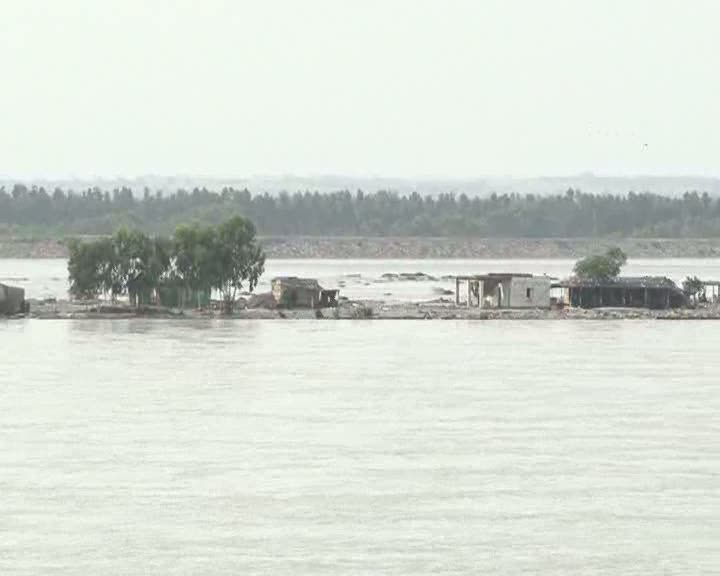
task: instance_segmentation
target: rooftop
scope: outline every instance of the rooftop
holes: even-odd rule
[[[283,277],[277,277],[272,279],[272,283],[274,284],[278,282],[283,286],[288,287],[301,288],[320,291],[322,288],[316,279],[295,277],[296,276],[287,276]]]
[[[459,275],[455,278],[462,280],[501,280],[515,278],[530,278],[534,277],[543,278],[547,276],[533,276],[533,274],[527,273],[485,273],[487,274],[465,275]]]
[[[646,276],[642,277],[622,277],[603,279],[590,279],[572,278],[553,284],[553,287],[572,288],[570,287],[605,288],[667,289],[676,290],[680,290],[675,282],[666,277],[658,276]]]

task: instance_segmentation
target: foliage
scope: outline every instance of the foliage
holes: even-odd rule
[[[137,230],[118,229],[112,237],[88,241],[73,240],[69,242],[68,268],[71,294],[78,298],[92,298],[101,295],[110,295],[112,299],[125,294],[133,305],[139,306],[158,300],[162,293],[175,303],[174,294],[180,293],[179,304],[184,305],[193,297],[198,305],[203,297],[208,297],[214,289],[222,293],[227,311],[231,310],[238,292],[246,282],[249,292],[254,289],[264,269],[265,256],[255,238],[255,229],[252,223],[236,216],[219,227],[179,226],[172,238],[150,237]]]
[[[689,276],[682,282],[682,287],[684,294],[695,303],[706,299],[705,290],[705,286],[701,279],[696,276],[691,277]]]
[[[598,280],[603,280],[616,278],[627,261],[627,255],[619,248],[615,247],[610,249],[604,254],[588,256],[578,261],[574,267],[574,272],[576,276],[583,279]]]
[[[106,191],[94,188],[79,192],[57,189],[53,191],[17,184],[10,190],[0,189],[0,229],[10,230],[13,234],[66,235],[107,235],[120,228],[137,229],[149,234],[171,234],[180,223],[196,221],[214,226],[237,214],[253,221],[261,235],[392,236],[449,236],[555,238],[590,237],[720,237],[720,198],[712,198],[706,193],[688,192],[678,197],[668,197],[655,194],[630,192],[626,195],[593,195],[570,189],[566,193],[549,196],[502,194],[471,198],[465,195],[441,194],[434,196],[400,195],[387,191],[373,193],[341,191],[330,194],[300,192],[290,195],[251,194],[246,190],[225,188],[219,194],[205,189],[179,190],[172,194],[147,193],[138,199],[129,188]]]
[[[241,217],[236,216],[222,224],[218,227],[214,253],[216,265],[214,269],[216,275],[213,279],[214,285],[222,294],[226,309],[231,309],[238,293],[243,287],[243,283],[247,282],[249,291],[252,292],[264,270],[265,257],[260,246],[255,241],[256,230],[253,223]]]
[[[68,245],[69,251],[68,269],[70,282],[70,293],[77,298],[87,299],[96,297],[100,293],[108,292],[111,284],[109,272],[112,267],[112,261],[113,255],[111,241],[107,239],[103,239],[93,242],[81,242],[73,239]]]
[[[186,297],[195,296],[196,304],[200,305],[200,297],[209,297],[217,276],[217,231],[212,227],[204,227],[196,224],[191,226],[182,225],[177,228],[173,238],[174,254],[174,264],[173,277],[177,284],[182,287]]]

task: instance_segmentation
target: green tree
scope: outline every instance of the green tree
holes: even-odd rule
[[[218,284],[217,231],[211,227],[204,227],[196,224],[191,226],[182,225],[177,228],[173,237],[174,253],[174,277],[177,283],[183,288],[185,299],[189,299],[194,297],[199,307],[202,296],[209,298],[213,287]]]
[[[214,289],[222,294],[226,311],[231,311],[239,291],[246,287],[249,291],[253,291],[264,270],[265,256],[256,238],[256,228],[250,220],[237,216],[218,226],[182,225],[177,228],[172,238],[151,237],[138,230],[119,229],[110,237],[84,242],[72,239],[69,243],[70,257],[68,263],[71,293],[77,298],[88,298],[108,293],[113,301],[120,295],[127,295],[131,304],[138,306],[150,303],[161,295],[181,307],[191,301],[201,306],[201,299],[210,297]]]
[[[141,253],[143,240],[142,234],[136,231],[131,231],[125,228],[121,228],[112,236],[113,256],[110,276],[111,280],[110,285],[113,301],[118,295],[129,294],[131,303],[137,303],[137,289],[139,285],[138,278],[141,272],[143,255]]]
[[[579,278],[591,280],[606,280],[616,278],[627,261],[627,256],[620,248],[615,247],[606,251],[605,254],[592,255],[579,260],[574,267],[574,273]]]
[[[692,300],[695,304],[706,299],[705,294],[705,286],[701,279],[696,276],[689,276],[682,282],[682,287],[683,291],[688,298]]]
[[[119,275],[118,283],[122,286],[122,293],[127,293],[131,304],[138,306],[150,304],[154,299],[158,288],[167,275],[170,265],[171,256],[167,240],[160,238],[152,238],[139,231],[135,230],[129,232],[122,230],[113,237],[117,259]]]
[[[246,282],[248,291],[252,292],[264,270],[265,256],[260,246],[256,240],[256,231],[252,222],[237,215],[219,226],[216,242],[217,251],[215,256],[217,265],[215,269],[217,273],[216,281],[214,285],[221,293],[224,301],[224,309],[227,313],[232,311],[238,293]]]
[[[103,259],[98,243],[85,243],[76,239],[71,239],[67,244],[69,253],[68,266],[68,272],[70,287],[70,293],[74,298],[83,299],[91,299],[97,297],[103,290],[103,279],[102,275]]]

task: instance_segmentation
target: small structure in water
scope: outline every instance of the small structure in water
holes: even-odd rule
[[[278,306],[282,308],[318,308],[337,307],[339,290],[333,290],[325,289],[314,279],[294,277],[279,277],[273,279],[271,283],[273,296]]]
[[[0,315],[12,315],[25,313],[27,310],[27,306],[25,300],[25,292],[23,288],[8,286],[4,284],[0,284]]]
[[[620,307],[662,309],[684,307],[687,303],[687,297],[679,287],[671,280],[665,277],[619,277],[607,279],[583,279],[573,278],[554,284],[553,288],[561,289],[561,301],[566,305],[583,308],[612,307]]]
[[[469,307],[490,308],[550,308],[550,297],[551,279],[546,276],[535,276],[531,274],[515,273],[492,273],[482,275],[456,276],[456,305],[465,304]],[[460,295],[466,294],[465,299]]]

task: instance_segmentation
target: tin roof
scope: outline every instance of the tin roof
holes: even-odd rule
[[[277,277],[272,279],[272,284],[279,283],[282,287],[301,288],[309,290],[320,291],[322,288],[316,279],[306,278],[301,278],[293,276],[286,276],[282,277]]]
[[[658,276],[645,276],[643,277],[622,277],[603,279],[594,279],[570,278],[554,284],[553,286],[567,288],[575,287],[582,288],[615,288],[638,289],[661,289],[680,290],[674,281],[666,277]]]

